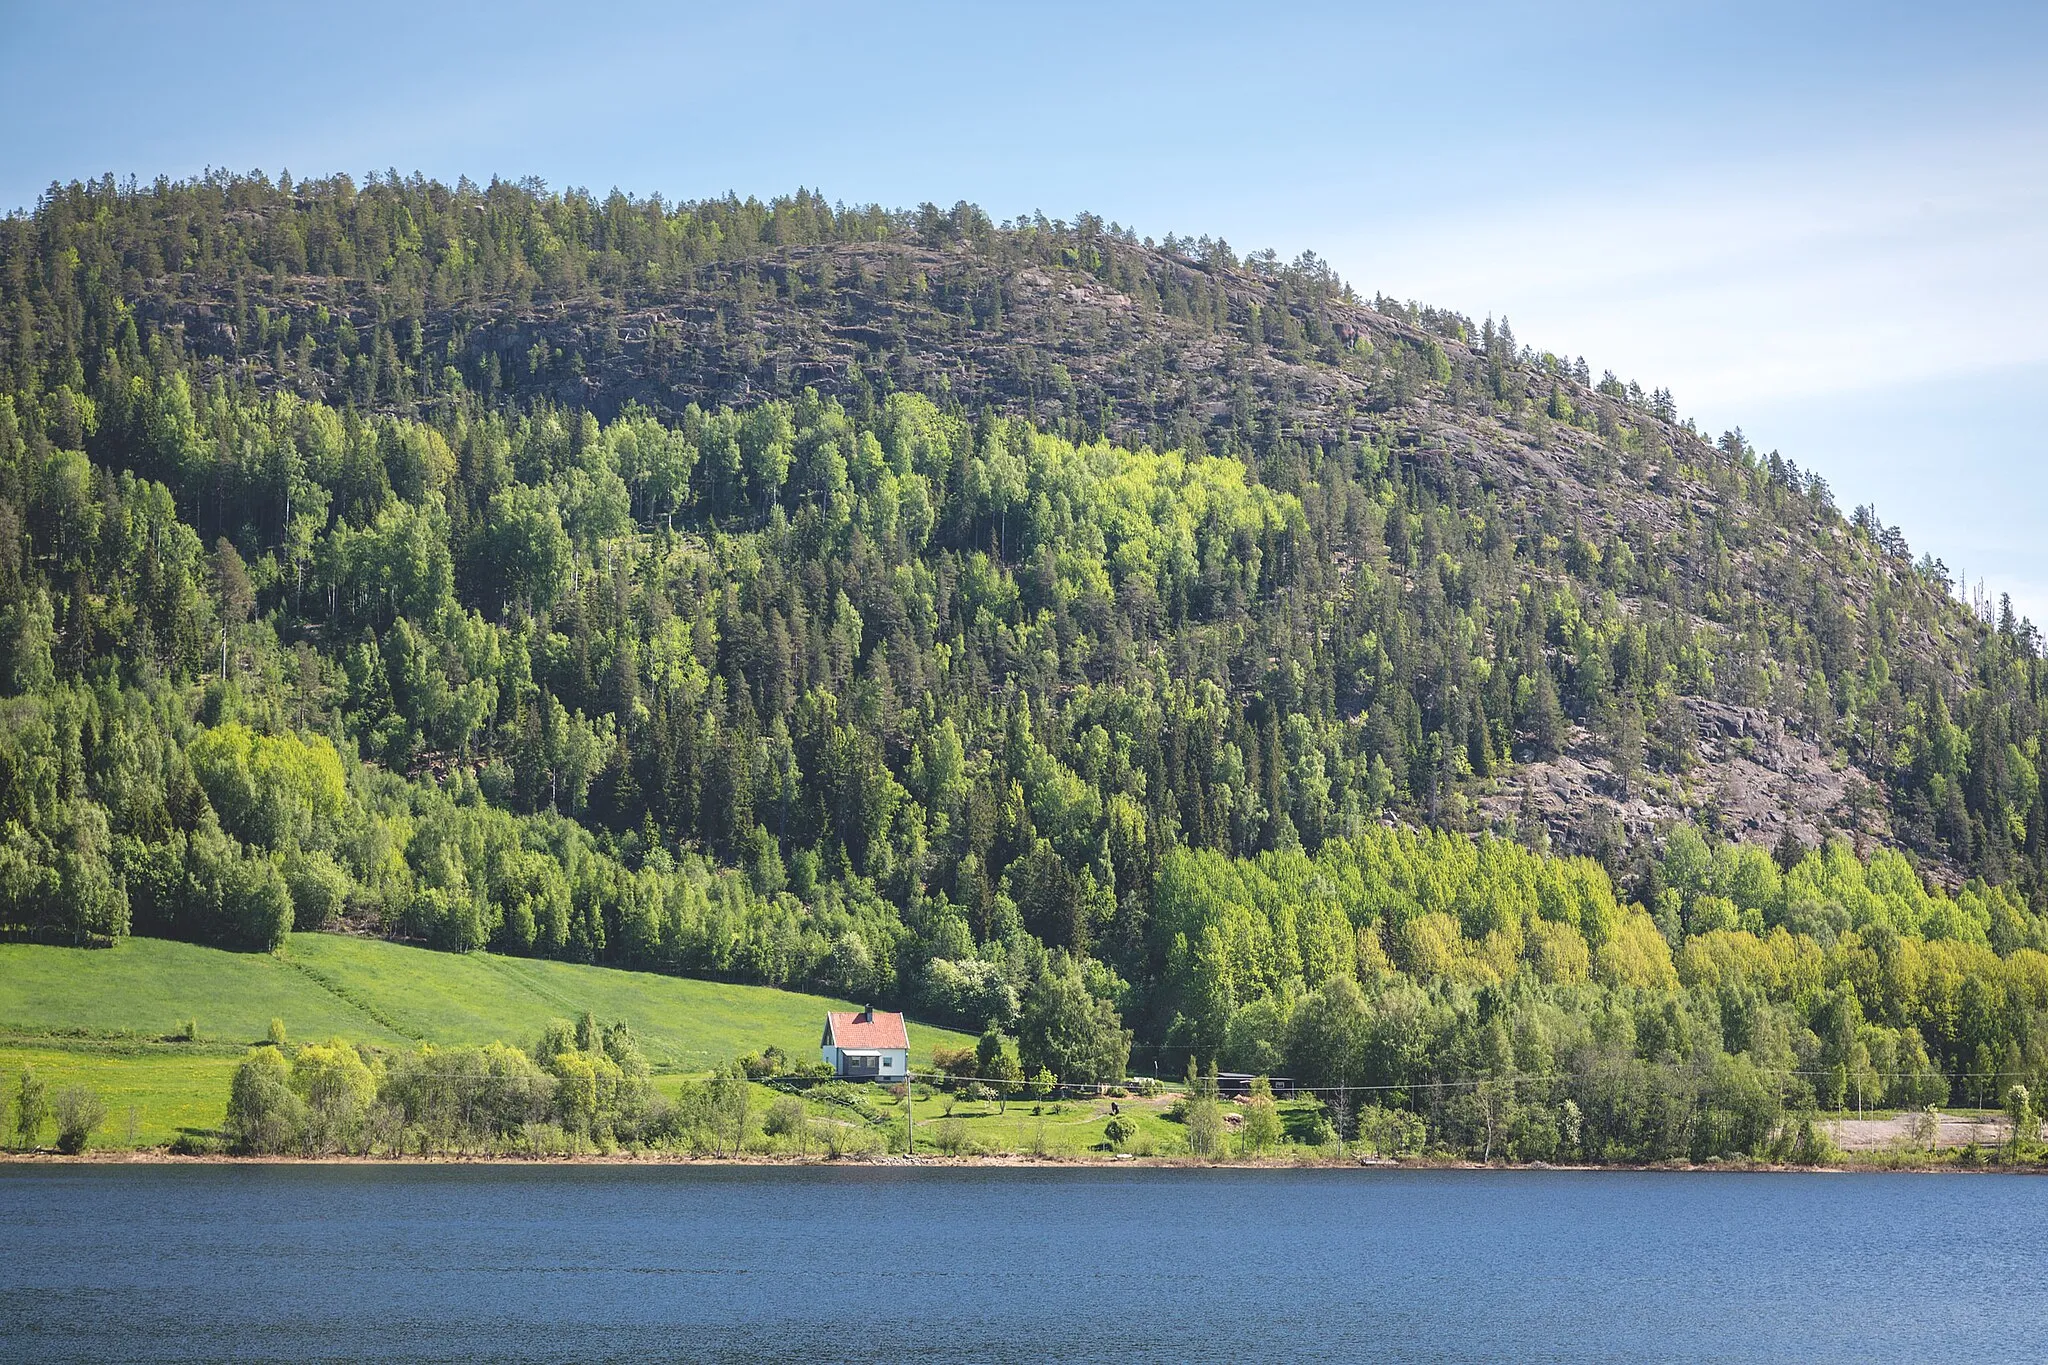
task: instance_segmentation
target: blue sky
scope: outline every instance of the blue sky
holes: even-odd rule
[[[204,168],[502,175],[681,197],[815,187],[834,198],[899,205],[972,198],[995,216],[1092,210],[1151,235],[1212,233],[1241,249],[1318,250],[1360,289],[1511,318],[1520,338],[1675,393],[1681,410],[1715,433],[1731,426],[1827,475],[1844,506],[1870,500],[1911,539],[2048,622],[2048,445],[2040,419],[2048,375],[2048,5],[2012,5],[1212,6],[536,6],[29,5],[0,2],[0,205],[27,207],[50,182],[99,172],[188,175]]]

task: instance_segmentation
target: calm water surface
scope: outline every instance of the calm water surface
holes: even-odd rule
[[[0,1357],[11,1360],[437,1359],[975,1360],[1644,1360],[2038,1360],[2048,1356],[2048,1180],[1992,1177],[1325,1171],[475,1168],[0,1166]]]

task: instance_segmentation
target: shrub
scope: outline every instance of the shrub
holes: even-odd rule
[[[1386,1108],[1376,1105],[1367,1105],[1359,1111],[1357,1132],[1360,1141],[1370,1147],[1376,1155],[1389,1156],[1411,1155],[1421,1151],[1426,1141],[1426,1127],[1420,1116],[1406,1110]]]
[[[1269,1081],[1264,1075],[1254,1078],[1245,1107],[1241,1137],[1243,1144],[1254,1152],[1261,1152],[1281,1139],[1282,1129]]]
[[[944,1074],[948,1088],[962,1081],[977,1077],[979,1069],[979,1058],[976,1048],[940,1046],[934,1048],[931,1054],[931,1063],[934,1070]]]
[[[968,1136],[965,1122],[956,1118],[941,1119],[934,1127],[932,1140],[939,1150],[949,1155],[956,1155],[968,1146]]]
[[[49,1120],[51,1111],[47,1085],[35,1072],[32,1066],[25,1066],[19,1079],[16,1095],[16,1134],[20,1145],[32,1149],[39,1146],[42,1130]]]
[[[270,1046],[280,1049],[284,1048],[288,1042],[286,1027],[282,1019],[273,1017],[269,1023],[267,1034],[267,1041]]]
[[[775,1101],[770,1107],[764,1119],[764,1132],[771,1137],[782,1137],[801,1133],[805,1119],[805,1110],[801,1101],[793,1097],[784,1097]]]
[[[817,1125],[816,1129],[822,1137],[828,1154],[833,1157],[869,1155],[879,1149],[882,1142],[873,1130],[860,1125],[828,1120]]]
[[[278,1050],[266,1047],[254,1050],[238,1067],[232,1083],[227,1115],[229,1140],[237,1150],[248,1153],[276,1154],[294,1148],[300,1143],[306,1121],[305,1104],[291,1088],[288,1067]]]
[[[1110,1117],[1105,1126],[1105,1136],[1112,1147],[1121,1148],[1139,1133],[1139,1128],[1135,1119],[1128,1116],[1117,1115]]]
[[[107,1104],[98,1093],[82,1085],[67,1086],[58,1094],[55,1107],[58,1130],[58,1149],[65,1154],[76,1155],[86,1151],[93,1136],[104,1123],[107,1115]]]

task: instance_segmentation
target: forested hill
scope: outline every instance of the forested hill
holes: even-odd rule
[[[1626,846],[1680,816],[1746,841],[1818,843],[1832,829],[1914,850],[1935,872],[2030,878],[2043,863],[2032,635],[2006,611],[1988,632],[1949,599],[1942,565],[1911,562],[1902,537],[1866,512],[1840,517],[1822,480],[1729,434],[1711,444],[1677,421],[1669,399],[1518,344],[1509,329],[1433,309],[1358,300],[1312,255],[1288,264],[1207,239],[1152,242],[1094,218],[993,225],[979,209],[837,209],[816,196],[681,204],[392,178],[367,185],[218,178],[191,185],[52,187],[38,211],[4,226],[5,365],[15,389],[49,409],[47,439],[97,452],[122,435],[88,431],[79,402],[173,357],[199,395],[303,395],[358,414],[414,416],[450,431],[477,412],[587,411],[607,422],[631,408],[686,425],[688,409],[823,395],[865,426],[889,392],[921,392],[986,435],[996,412],[1065,436],[1235,455],[1260,485],[1301,500],[1307,532],[1293,587],[1334,614],[1231,662],[1228,685],[1301,709],[1263,686],[1273,664],[1306,665],[1329,713],[1364,726],[1364,745],[1387,764],[1399,813],[1456,829],[1532,827],[1619,866]],[[191,518],[207,545],[224,533],[253,558],[279,542],[284,501],[240,452],[223,452],[223,467],[192,486]],[[628,515],[643,527],[690,502],[646,470],[631,482]],[[1028,507],[977,528],[999,561]],[[975,495],[990,507],[1012,493],[998,484]],[[715,521],[755,508],[710,506]]]
[[[1529,962],[1547,979],[1659,984],[1693,939],[1780,929],[1822,948],[1884,923],[2008,956],[2039,939],[2044,841],[2037,641],[2025,622],[1976,619],[1873,513],[1841,516],[1817,475],[1677,422],[1670,399],[1519,344],[1506,324],[1355,296],[1316,259],[1241,258],[1214,240],[1147,242],[1100,220],[991,222],[981,211],[842,209],[813,196],[684,204],[379,177],[370,184],[215,176],[193,184],[72,184],[0,225],[0,733],[6,920],[86,935],[114,926],[256,944],[337,919],[448,944],[593,957],[913,1001],[972,1024],[1015,1017],[1018,997],[1214,1049],[1238,1013],[1340,974],[1504,981]]]

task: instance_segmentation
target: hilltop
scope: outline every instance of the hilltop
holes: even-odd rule
[[[1931,694],[1962,704],[1989,631],[1948,596],[1944,569],[1910,559],[1898,530],[1837,512],[1820,477],[1727,435],[1712,443],[1678,421],[1670,399],[1518,344],[1510,329],[1438,309],[1358,298],[1318,259],[1244,258],[1210,239],[1151,242],[1093,217],[996,225],[971,206],[900,213],[829,206],[816,195],[689,205],[383,180],[360,190],[341,179],[275,189],[245,181],[137,192],[110,233],[86,221],[112,187],[76,186],[49,199],[37,222],[125,256],[116,273],[139,334],[176,336],[200,374],[399,415],[445,410],[455,392],[612,418],[632,407],[675,422],[688,410],[818,393],[865,413],[890,391],[925,393],[962,414],[1006,413],[1068,437],[1243,454],[1268,487],[1298,492],[1326,456],[1381,451],[1379,511],[1354,506],[1315,530],[1313,592],[1343,598],[1357,565],[1389,562],[1417,631],[1435,634],[1428,598],[1441,591],[1456,608],[1537,588],[1579,599],[1542,625],[1565,716],[1533,745],[1520,718],[1494,719],[1503,771],[1471,784],[1448,824],[1473,829],[1539,820],[1560,846],[1615,857],[1679,817],[1767,846],[1789,835],[1812,847],[1833,831],[1913,849],[1936,876],[2015,875],[2029,804],[1962,772],[1940,787],[1915,749]],[[1424,713],[1430,686],[1477,689],[1469,664],[1431,681],[1434,660],[1391,660]],[[1634,714],[1613,694],[1660,632]],[[1343,690],[1340,707],[1369,711],[1383,681]],[[1426,779],[1425,819],[1446,824],[1444,804]],[[2032,651],[2008,616],[2003,655]],[[18,220],[9,258],[25,263],[27,220]]]

